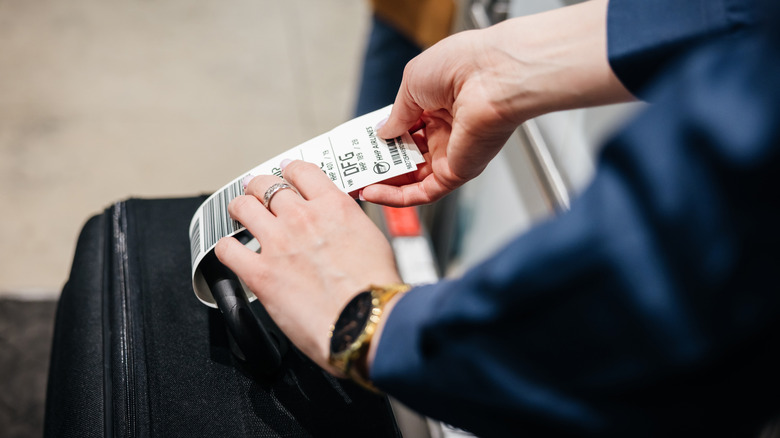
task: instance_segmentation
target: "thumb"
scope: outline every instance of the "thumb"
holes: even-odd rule
[[[406,79],[404,79],[398,93],[390,115],[384,124],[377,131],[377,135],[381,138],[387,139],[401,136],[416,124],[420,118],[423,110],[414,100],[409,92]]]

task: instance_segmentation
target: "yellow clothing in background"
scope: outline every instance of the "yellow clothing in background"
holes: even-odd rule
[[[427,48],[450,34],[455,12],[455,0],[372,0],[372,5],[377,16],[391,24],[401,33],[415,42],[422,48]]]

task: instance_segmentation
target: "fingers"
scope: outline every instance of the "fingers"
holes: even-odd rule
[[[278,188],[270,192],[269,191],[274,184],[287,183],[283,179],[270,175],[261,175],[252,179],[245,189],[245,193],[255,198],[259,201],[259,207],[265,209],[263,202],[268,202],[267,210],[277,216],[291,209],[297,209],[304,201],[300,194],[294,189],[290,188]],[[289,183],[294,187],[296,185]],[[243,224],[248,227],[247,224]]]
[[[255,196],[239,196],[231,201],[228,206],[228,211],[231,217],[245,226],[254,237],[261,241],[267,230],[275,218],[273,214],[267,209],[262,204]]]
[[[457,120],[453,120],[447,148],[451,152],[448,156],[448,164],[454,177],[464,182],[472,179],[481,173],[487,165],[497,154],[507,141],[516,127],[513,123],[502,126],[498,124],[480,129],[474,125],[479,126],[479,115],[475,114],[473,110],[460,108]]]
[[[381,184],[374,184],[363,189],[360,194],[362,200],[377,204],[393,207],[403,207],[413,205],[407,203],[404,196],[403,189],[399,187]]]
[[[424,204],[432,202],[442,197],[447,192],[440,190],[431,190],[425,187],[424,180],[414,184],[397,187],[383,184],[377,184],[371,185],[363,189],[362,194],[363,199],[369,202],[394,207],[404,207]]]
[[[332,191],[338,191],[338,189],[324,172],[320,168],[313,164],[299,160],[294,160],[285,166],[283,170],[284,178],[294,186],[303,198],[309,200],[316,197],[322,196]]]
[[[246,247],[233,237],[225,237],[218,242],[215,248],[215,254],[220,261],[238,276],[245,280],[254,277],[258,275],[258,271],[262,266],[258,261],[260,255]]]
[[[424,110],[416,103],[408,89],[410,67],[407,65],[402,82],[390,115],[386,122],[377,132],[378,136],[385,139],[394,138],[399,136],[408,131],[417,124]]]

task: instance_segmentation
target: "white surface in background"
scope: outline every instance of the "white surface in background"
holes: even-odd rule
[[[0,199],[0,291],[59,290],[67,278],[79,230],[88,217],[123,197],[187,196],[215,190],[233,175],[351,118],[370,14],[366,0],[205,0],[127,1],[73,0],[66,2],[0,0]]]

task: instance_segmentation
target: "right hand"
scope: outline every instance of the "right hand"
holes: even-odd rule
[[[394,206],[407,206],[433,202],[481,173],[519,124],[530,118],[551,111],[633,100],[631,95],[613,74],[607,59],[606,34],[607,0],[593,0],[584,3],[540,14],[510,20],[483,30],[461,32],[441,41],[408,63],[391,115],[377,134],[384,138],[394,138],[422,122],[425,126],[414,136],[427,159],[414,174],[366,187],[361,195],[367,201]]]

